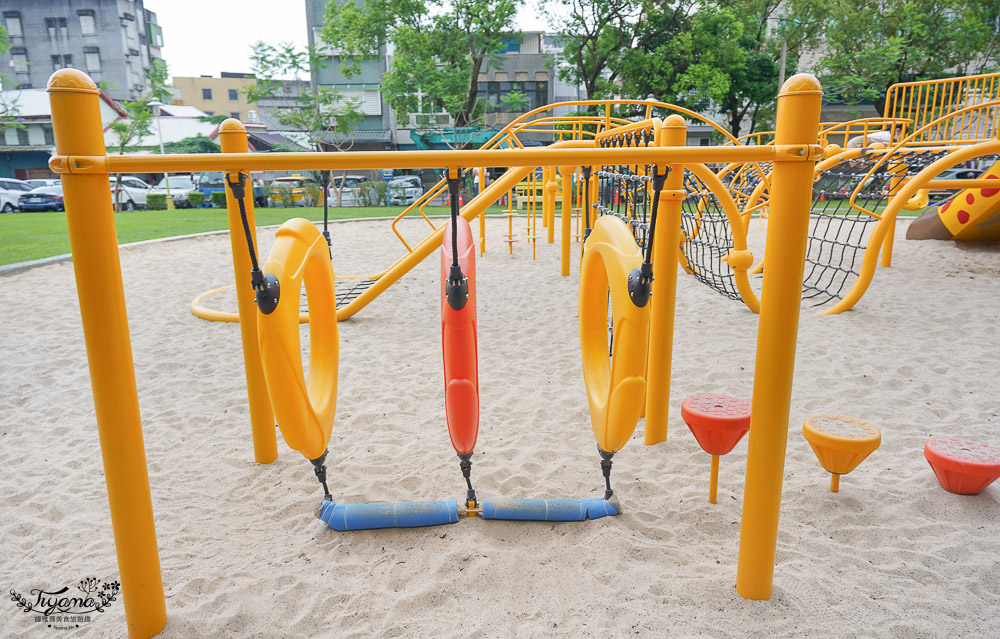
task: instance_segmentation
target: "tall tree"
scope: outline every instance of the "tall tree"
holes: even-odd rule
[[[6,128],[23,128],[17,117],[19,110],[19,101],[16,93],[12,91],[15,87],[10,76],[0,71],[0,135]],[[0,23],[0,56],[5,54],[11,49],[11,43],[9,35],[4,25]]]
[[[598,99],[618,94],[617,82],[623,59],[634,46],[642,29],[646,28],[648,3],[637,0],[551,0],[547,6],[548,22],[559,31],[559,39],[562,46],[561,58],[563,63],[558,71],[562,80],[584,87],[587,99]]]
[[[835,7],[826,34],[826,52],[820,67],[825,91],[839,95],[848,102],[871,101],[880,114],[884,114],[886,91],[893,83],[990,71],[1000,66],[1000,42],[998,38],[1000,3],[994,0],[835,0]]]
[[[717,110],[734,136],[769,124],[773,118],[782,40],[787,44],[788,69],[794,69],[799,55],[818,40],[829,11],[829,0],[734,0],[730,2],[661,4],[652,7],[636,38],[636,45],[622,55],[619,72],[622,94],[631,97],[656,99],[699,111]]]
[[[146,74],[148,91],[148,95],[165,104],[170,104],[173,98],[173,94],[172,87],[169,82],[169,75],[167,63],[161,59],[153,59],[150,68]]]
[[[394,49],[391,63],[382,83],[383,96],[403,125],[409,125],[409,114],[436,111],[447,113],[456,128],[477,127],[488,109],[478,91],[479,73],[498,63],[509,42],[518,36],[511,27],[523,0],[366,0],[360,4],[348,0],[328,2],[322,40],[339,52],[341,68],[347,76],[356,74],[363,58],[379,57],[385,46],[392,45]]]
[[[123,105],[127,115],[113,122],[109,125],[119,155],[124,154],[128,146],[150,134],[152,129],[152,113],[148,104],[150,97],[148,96],[136,101],[124,104]],[[115,212],[121,212],[121,173],[116,175],[114,194],[115,198]]]
[[[321,87],[312,88],[308,81],[310,69],[324,67],[323,61],[314,48],[299,49],[292,42],[273,45],[259,41],[252,46],[251,65],[256,81],[245,90],[248,102],[258,103],[264,100],[276,101],[281,106],[268,112],[281,123],[305,134],[313,149],[319,151],[330,148],[340,151],[349,150],[353,144],[352,131],[364,117],[359,99],[349,97],[333,89]],[[346,180],[341,179],[336,190],[337,207],[341,205],[343,186]]]

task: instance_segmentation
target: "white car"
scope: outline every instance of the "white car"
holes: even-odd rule
[[[340,188],[340,183],[343,178],[344,182],[340,206],[362,206],[364,202],[361,192],[361,184],[371,182],[366,176],[358,175],[334,175],[329,188],[329,202],[331,206],[337,206],[337,189]]]
[[[408,175],[410,176],[398,176],[391,179],[388,184],[389,199],[391,205],[402,205],[407,206],[417,201],[424,194],[424,189],[421,181],[418,176]]]
[[[61,184],[61,180],[57,179],[29,179],[24,181],[34,189],[35,188],[46,186],[58,186]]]
[[[147,195],[151,192],[153,187],[141,180],[131,176],[122,176],[121,181],[121,192],[119,200],[122,211],[132,211],[138,208],[147,208]],[[116,177],[113,175],[109,177],[112,200],[113,204],[115,201],[115,193]]]
[[[24,181],[11,178],[0,178],[0,210],[4,213],[13,213],[19,209],[19,199],[21,195],[33,189],[33,186]]]
[[[171,175],[165,177],[151,190],[147,194],[147,196],[153,194],[167,194],[167,184],[169,179],[169,192],[176,208],[187,208],[192,207],[187,195],[198,190],[197,185],[191,175]]]

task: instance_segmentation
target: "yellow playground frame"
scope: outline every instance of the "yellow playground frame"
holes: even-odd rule
[[[802,74],[788,79],[778,96],[777,124],[773,143],[766,146],[685,147],[681,118],[668,118],[663,146],[599,149],[593,138],[568,140],[548,148],[515,148],[462,151],[248,154],[246,131],[238,121],[229,120],[221,126],[222,154],[106,156],[98,107],[98,89],[83,72],[63,68],[49,80],[57,154],[50,161],[51,168],[62,175],[69,232],[129,634],[133,637],[150,637],[165,627],[166,615],[121,272],[108,174],[122,172],[224,171],[231,176],[256,170],[438,167],[449,169],[507,165],[511,177],[491,183],[461,213],[468,220],[538,167],[556,167],[567,176],[577,167],[613,164],[696,167],[706,163],[770,163],[769,188],[768,264],[760,311],[747,470],[736,587],[740,595],[752,599],[768,599],[771,593],[808,223],[814,164],[823,155],[817,141],[822,90],[816,78]],[[277,456],[274,417],[262,373],[257,334],[257,312],[247,276],[250,266],[237,202],[227,193],[242,342],[256,462],[271,463]],[[371,288],[384,287],[440,245],[441,228],[409,252]],[[569,204],[572,189],[564,189],[561,248],[563,274],[569,273],[570,217]],[[680,190],[674,181],[663,195],[664,205],[677,204]],[[670,356],[666,333],[652,350],[656,357]],[[675,247],[662,245],[653,250],[670,265]],[[247,204],[251,241],[255,241],[252,203]],[[669,285],[660,304],[674,306]],[[659,381],[660,388],[669,388],[669,366]],[[336,315],[342,320],[356,312],[356,308]],[[653,410],[665,415],[665,405]]]

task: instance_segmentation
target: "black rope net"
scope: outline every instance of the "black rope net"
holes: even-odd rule
[[[948,153],[943,151],[921,151],[904,149],[887,158],[879,151],[868,151],[853,159],[845,159],[817,174],[813,185],[812,218],[808,239],[802,298],[818,306],[843,298],[858,277],[871,234],[888,202],[888,198],[899,192],[904,183],[903,178],[913,176]],[[850,204],[855,191],[854,206]]]
[[[644,253],[648,236],[653,167],[649,165],[602,165],[593,173],[598,179],[597,194],[591,194],[591,198],[594,203],[591,218],[591,226],[598,215],[614,215],[628,224],[639,247]],[[635,130],[599,138],[597,142],[599,148],[647,147],[653,144],[653,133],[651,128],[646,130]]]
[[[701,179],[689,171],[685,171],[684,182],[686,196],[682,204],[682,265],[686,271],[708,287],[730,299],[741,300],[735,279],[735,275],[725,259],[734,247],[731,225],[718,198]]]

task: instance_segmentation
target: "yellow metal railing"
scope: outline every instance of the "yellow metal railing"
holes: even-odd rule
[[[971,143],[985,141],[993,138],[989,131],[996,128],[997,110],[967,110],[1000,99],[1000,73],[895,84],[887,90],[884,113],[886,117],[912,121],[912,130],[920,129],[922,133],[914,139],[914,143],[950,141]],[[943,117],[959,111],[966,113],[967,117],[942,121]]]

